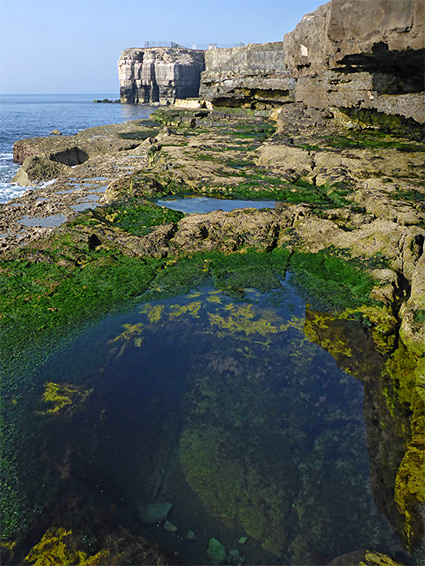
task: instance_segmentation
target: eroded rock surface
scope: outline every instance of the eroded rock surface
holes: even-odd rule
[[[420,0],[378,0],[372,3],[367,0],[333,0],[304,16],[293,32],[286,34],[284,41],[285,62],[296,79],[295,100],[317,108],[334,107],[370,109],[388,115],[396,115],[412,119],[423,124],[425,120],[423,91],[424,87],[424,69],[423,62],[425,43],[423,27],[424,21],[424,3]]]
[[[162,104],[173,102],[177,99],[182,99],[199,96],[200,74],[204,69],[204,51],[195,50],[178,47],[153,47],[151,48],[130,48],[123,51],[118,64],[121,103],[147,103],[158,102]]]
[[[282,42],[260,44],[252,44],[242,47],[219,49],[211,49],[205,52],[205,62],[206,68],[202,75],[201,81],[200,96],[217,104],[250,106],[257,108],[279,106],[291,99],[295,86],[295,82],[284,62]]]

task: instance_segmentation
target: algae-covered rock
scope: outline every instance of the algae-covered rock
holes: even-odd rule
[[[103,540],[101,546],[96,538],[92,542],[98,542],[96,551],[87,552],[87,533],[59,527],[48,530],[37,544],[33,547],[24,560],[24,565],[41,566],[61,565],[66,566],[120,566],[126,564],[150,565],[155,564],[159,565],[176,564],[175,557],[168,557],[154,544],[141,537],[122,529],[106,534],[99,532],[99,538]]]
[[[226,550],[222,543],[215,538],[210,538],[207,550],[207,554],[210,560],[213,565],[217,565],[223,562],[226,558]]]
[[[425,483],[424,479],[425,469],[425,432],[423,428],[421,432],[417,432],[409,442],[398,471],[395,483],[395,501],[398,509],[404,518],[403,533],[409,548],[413,548],[419,544],[424,540],[425,530]]]
[[[108,561],[109,551],[104,550],[92,556],[78,549],[72,531],[61,528],[52,528],[47,531],[39,542],[32,549],[25,559],[23,564],[38,566],[48,566],[52,564],[85,565],[100,565]]]
[[[65,172],[67,168],[66,166],[60,163],[54,162],[44,155],[27,158],[12,180],[12,181],[17,183],[21,186],[33,186],[40,182],[54,179]]]
[[[327,566],[402,566],[401,564],[388,556],[382,553],[366,550],[361,550],[343,555],[332,560]]]

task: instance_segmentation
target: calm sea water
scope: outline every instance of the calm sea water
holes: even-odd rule
[[[92,103],[94,99],[106,99],[115,100],[119,98],[116,94],[71,94],[69,95],[0,95],[0,112],[1,120],[0,143],[0,202],[6,202],[22,193],[24,189],[11,181],[19,167],[13,160],[13,145],[15,141],[29,137],[48,136],[53,129],[57,129],[64,135],[72,135],[81,130],[100,125],[125,122],[125,121],[148,117],[152,111],[153,107],[142,105],[99,104]]]

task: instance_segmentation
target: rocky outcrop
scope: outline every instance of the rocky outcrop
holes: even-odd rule
[[[279,106],[290,99],[294,89],[295,83],[284,63],[282,42],[261,44],[250,44],[244,47],[220,49],[211,49],[205,52],[205,63],[206,67],[201,79],[200,96],[219,105],[245,106],[259,108]]]
[[[122,52],[118,65],[120,88],[120,98],[122,103],[156,103],[165,104],[181,99],[198,96],[201,73],[204,69],[204,51],[194,50],[177,47],[159,47],[157,48],[129,48]]]
[[[425,120],[424,103],[424,52],[425,44],[423,28],[424,18],[424,0],[374,0],[333,0],[304,16],[293,32],[286,34],[284,40],[285,62],[297,80],[295,100],[317,108],[333,107],[362,109],[369,112],[369,116],[375,112],[404,117],[423,124]]]

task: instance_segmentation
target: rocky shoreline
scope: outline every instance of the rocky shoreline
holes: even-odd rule
[[[32,374],[47,351],[95,319],[155,291],[167,299],[213,279],[219,291],[241,297],[254,271],[275,281],[291,272],[309,301],[299,322],[303,337],[331,353],[338,367],[363,384],[363,411],[369,454],[370,483],[377,506],[390,523],[406,552],[390,549],[391,558],[373,549],[359,549],[344,556],[320,555],[320,564],[368,566],[424,565],[425,546],[425,183],[423,88],[423,0],[407,0],[400,6],[389,0],[333,0],[305,17],[283,42],[204,52],[174,48],[128,49],[120,60],[121,102],[154,101],[166,104],[200,91],[202,97],[155,110],[150,119],[90,128],[75,135],[18,140],[14,146],[14,160],[22,165],[14,180],[29,190],[0,207],[0,326],[2,334],[3,406],[7,414],[2,457],[2,504],[4,508],[2,555],[7,563],[174,564],[180,562],[114,519],[117,508],[91,505],[91,493],[79,494],[79,446],[65,444],[55,461],[44,467],[50,455],[43,443],[28,443],[48,430],[44,417],[53,412],[64,434],[81,414],[98,425],[104,417],[103,404],[87,409],[92,389],[67,383],[46,383],[43,395]],[[279,506],[269,495],[257,508],[266,525],[260,528],[251,508],[234,510],[237,523],[249,534],[248,547],[299,562],[304,551],[302,539],[283,545]],[[200,214],[184,214],[156,205],[158,199],[187,196],[274,202],[274,208],[244,208]],[[195,487],[204,488],[204,474],[196,468],[197,446],[209,463],[215,447],[201,442],[196,427],[186,434],[185,468]],[[205,549],[213,564],[226,560],[224,546],[217,540],[218,554]],[[205,489],[200,500],[215,509],[217,495]],[[122,334],[141,346],[137,323]],[[279,510],[271,521],[261,515],[263,503]],[[98,439],[95,431],[85,444],[89,459]],[[305,512],[297,517],[299,532],[308,531]],[[234,550],[229,563],[242,565],[244,557]],[[322,542],[323,526],[318,523],[313,540]],[[305,560],[315,563],[310,549]],[[210,360],[213,374],[218,360]],[[116,346],[117,361],[123,350]]]
[[[350,258],[375,280],[372,291],[361,306],[305,322],[308,337],[329,350],[340,366],[365,384],[365,411],[371,455],[371,476],[376,500],[409,551],[420,554],[423,543],[423,491],[421,487],[423,455],[423,386],[425,290],[425,230],[424,189],[422,185],[424,144],[371,129],[340,116],[339,112],[313,110],[300,103],[286,104],[278,114],[227,109],[185,111],[174,108],[156,111],[150,120],[93,128],[76,135],[22,140],[14,145],[15,158],[23,163],[16,179],[36,184],[48,180],[50,184],[30,190],[2,207],[1,270],[6,277],[11,264],[49,262],[53,249],[59,250],[59,262],[73,270],[81,261],[75,255],[113,250],[132,258],[156,258],[162,261],[201,252],[219,251],[228,254],[248,250],[271,251],[279,248],[313,257],[321,253]],[[144,235],[131,233],[116,221],[118,204],[129,213],[139,206],[163,210],[152,203],[159,197],[187,194],[222,197],[265,198],[276,201],[275,209],[245,209],[189,215],[151,227]],[[381,358],[374,367],[367,350],[357,360],[347,358],[339,344],[350,345],[350,334],[342,322],[351,320],[354,311],[365,322],[365,331]],[[66,238],[72,247],[73,260],[66,248],[57,248],[58,238]],[[3,316],[6,324],[10,316],[7,306]]]

